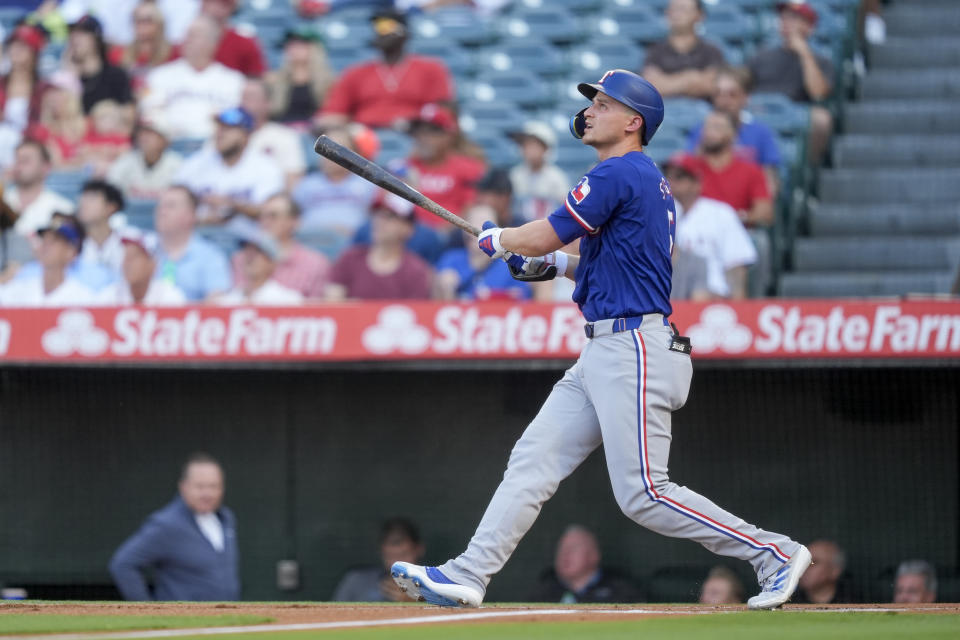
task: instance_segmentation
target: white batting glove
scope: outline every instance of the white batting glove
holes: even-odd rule
[[[497,259],[504,256],[505,250],[500,241],[500,236],[503,231],[492,222],[488,221],[483,224],[483,231],[478,237],[478,247],[492,259]]]

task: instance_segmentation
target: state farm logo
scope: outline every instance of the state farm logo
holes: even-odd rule
[[[420,354],[428,348],[430,340],[430,332],[417,323],[415,314],[410,308],[400,305],[392,305],[381,310],[377,317],[377,324],[369,327],[363,332],[362,338],[363,346],[369,351],[376,354],[384,354],[398,351],[408,354]]]
[[[60,357],[67,356],[78,353],[84,356],[91,357],[102,355],[107,349],[109,345],[109,338],[108,333],[96,326],[92,314],[85,310],[77,309],[64,311],[59,314],[56,326],[46,331],[41,338],[41,343],[45,351],[50,355]]]
[[[702,310],[698,324],[691,326],[688,332],[694,352],[709,353],[719,349],[728,353],[740,353],[747,350],[751,346],[753,337],[751,330],[739,322],[736,312],[732,307],[726,305],[719,304],[708,306]]]

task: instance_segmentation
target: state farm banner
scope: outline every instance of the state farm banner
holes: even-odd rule
[[[575,305],[496,302],[477,304],[437,303],[369,303],[288,308],[242,307],[23,309],[0,310],[0,361],[23,362],[369,361],[408,359],[575,359],[584,345],[583,318]],[[695,358],[734,359],[781,358],[861,358],[865,357],[960,358],[960,301],[791,301],[777,299],[736,303],[677,303],[671,320],[692,340]]]

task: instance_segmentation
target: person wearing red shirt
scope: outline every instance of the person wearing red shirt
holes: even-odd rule
[[[351,120],[371,127],[401,127],[417,116],[423,106],[430,103],[449,103],[453,101],[453,83],[448,69],[441,60],[405,53],[405,47],[408,37],[406,18],[396,10],[388,9],[375,12],[371,19],[375,36],[372,44],[382,53],[382,60],[366,62],[348,67],[333,87],[316,119],[317,126],[323,129],[342,126]]]
[[[411,127],[414,144],[412,155],[408,160],[410,179],[424,195],[454,213],[459,214],[475,199],[475,183],[484,175],[485,165],[480,160],[454,152],[458,128],[453,114],[446,108],[436,104],[428,104],[423,107]],[[438,217],[418,207],[416,211],[419,221],[434,228],[449,229],[450,225]]]
[[[773,220],[773,206],[766,177],[762,168],[755,163],[739,156],[735,151],[737,124],[732,115],[714,110],[704,121],[699,149],[700,154],[693,159],[701,172],[702,196],[725,202],[735,209],[746,226],[757,227],[771,226]]]
[[[253,77],[260,77],[267,69],[261,47],[254,35],[245,35],[228,24],[230,18],[236,10],[237,0],[203,0],[201,7],[201,12],[214,20],[221,28],[223,33],[215,56],[216,61],[245,75]]]

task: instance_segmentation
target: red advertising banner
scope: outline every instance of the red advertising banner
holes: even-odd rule
[[[574,305],[493,302],[481,304],[372,302],[290,308],[246,307],[7,309],[0,311],[0,362],[27,362],[369,361],[408,359],[575,359],[585,342],[582,316]],[[960,358],[960,301],[796,301],[774,299],[732,303],[677,303],[671,320],[692,340],[695,358],[734,359],[782,358]]]

